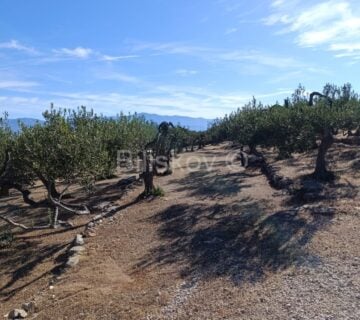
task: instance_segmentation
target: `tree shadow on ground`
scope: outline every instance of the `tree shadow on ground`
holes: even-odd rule
[[[356,198],[359,194],[360,188],[352,183],[346,179],[344,179],[341,181],[337,178],[331,181],[325,182],[314,179],[312,175],[304,175],[297,180],[291,192],[291,197],[285,201],[285,205],[301,205],[305,203],[310,203],[317,202],[323,200],[352,199]]]
[[[163,243],[144,256],[134,268],[134,272],[151,268],[158,268],[170,264],[175,264],[182,266],[181,273],[182,277],[199,277],[207,279],[218,277],[229,277],[237,286],[245,282],[255,282],[260,281],[270,272],[276,272],[294,266],[299,266],[305,263],[313,266],[320,262],[307,252],[305,246],[310,241],[317,231],[329,224],[332,218],[328,216],[302,215],[295,209],[267,214],[263,206],[249,199],[242,202],[229,205],[217,205],[208,207],[199,205],[174,205],[153,217],[150,222],[158,226],[158,234]]]
[[[62,243],[42,246],[39,241],[23,241],[17,241],[11,246],[1,251],[3,256],[0,262],[0,268],[2,273],[11,275],[10,279],[0,287],[0,296],[7,300],[14,296],[15,294],[29,285],[39,280],[43,277],[53,272],[57,266],[55,268],[51,268],[40,276],[33,279],[26,283],[23,283],[23,279],[28,277],[33,271],[36,268],[47,260],[61,254],[71,243]],[[19,282],[21,283],[17,286],[15,285]]]
[[[223,198],[236,196],[236,195],[241,189],[251,187],[251,185],[244,183],[245,179],[254,176],[254,173],[248,172],[236,172],[224,174],[219,174],[215,171],[208,170],[192,171],[183,178],[170,181],[170,183],[174,183],[179,185],[178,191],[188,191],[190,196],[197,196],[202,199],[209,198]]]
[[[33,208],[29,206],[17,205],[7,203],[0,207],[0,215],[5,216],[12,219],[17,222],[30,226],[37,225],[45,225],[49,223],[49,215],[48,208],[44,207],[37,207]],[[2,232],[8,228],[8,224],[1,220],[0,223],[0,232]],[[12,229],[16,229],[13,226]]]
[[[67,201],[68,204],[75,205],[81,203],[87,204],[86,205],[91,208],[94,207],[100,203],[105,202],[109,202],[118,201],[128,194],[128,192],[135,189],[139,186],[142,185],[142,181],[137,180],[132,183],[128,185],[123,186],[118,183],[122,181],[122,179],[106,183],[102,183],[96,186],[96,188],[94,192],[90,194],[83,192],[79,192],[71,201]]]

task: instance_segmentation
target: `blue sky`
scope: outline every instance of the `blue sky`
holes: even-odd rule
[[[274,103],[290,95],[300,82],[309,90],[320,90],[327,81],[338,84],[350,82],[359,90],[360,52],[360,7],[356,1],[346,0],[329,1],[285,0],[150,0],[70,0],[55,1],[41,0],[0,0],[0,113],[7,110],[11,117],[40,117],[42,112],[54,101],[55,106],[75,108],[82,105],[94,108],[96,112],[108,115],[114,115],[120,112],[144,112],[168,115],[183,115],[210,118],[219,117],[245,104],[253,96],[266,103]]]

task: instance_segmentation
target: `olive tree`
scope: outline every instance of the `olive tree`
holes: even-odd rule
[[[323,93],[315,92],[310,93],[308,101],[304,99],[303,92],[304,88],[300,86],[294,94],[291,103],[284,107],[269,108],[269,121],[271,129],[268,136],[271,145],[277,146],[281,153],[284,152],[288,154],[295,152],[304,152],[312,149],[317,148],[317,153],[313,178],[320,180],[326,180],[332,177],[332,173],[328,171],[326,159],[327,152],[334,142],[334,135],[341,130],[346,131],[350,131],[356,128],[359,123],[359,101],[356,95],[350,91],[351,85],[344,85],[341,89],[335,86],[327,84],[324,88]]]

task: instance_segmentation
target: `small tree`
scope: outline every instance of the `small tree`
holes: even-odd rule
[[[360,103],[357,95],[351,88],[350,83],[340,87],[328,84],[324,88],[323,93],[314,92],[307,96],[304,87],[300,85],[290,99],[286,99],[284,106],[277,104],[273,106],[264,106],[254,99],[247,105],[226,117],[221,121],[217,121],[209,130],[209,134],[220,132],[226,137],[243,145],[248,145],[251,153],[257,154],[256,146],[275,147],[279,150],[279,158],[287,158],[294,152],[303,152],[317,148],[318,152],[313,175],[315,179],[325,180],[332,176],[327,167],[326,158],[327,152],[334,141],[334,135],[341,130],[349,132],[359,127],[360,115]]]
[[[77,113],[71,113],[66,110],[58,110],[52,109],[44,113],[45,123],[42,125],[38,124],[31,128],[23,127],[21,132],[17,139],[16,158],[21,159],[24,167],[29,171],[33,172],[36,176],[44,185],[47,191],[49,205],[54,209],[51,221],[56,227],[58,210],[60,209],[71,212],[75,214],[86,214],[90,211],[85,207],[73,206],[65,205],[62,201],[63,196],[74,183],[78,183],[90,189],[97,177],[103,176],[108,158],[107,152],[101,140],[100,130],[101,128],[94,115],[81,110]],[[60,184],[62,189],[59,193],[58,191]]]
[[[294,98],[298,94],[293,94],[293,103],[286,108],[282,107],[270,111],[271,117],[270,122],[274,132],[269,138],[275,146],[287,153],[298,152],[303,152],[314,148],[314,144],[318,149],[313,177],[319,180],[326,180],[332,177],[332,173],[328,171],[326,159],[327,152],[334,142],[334,135],[340,130],[352,130],[359,124],[359,101],[355,95],[349,95],[346,89],[346,96],[342,96],[342,90],[332,89],[330,85],[326,85],[324,89],[323,93],[314,92],[309,95],[309,102],[299,98]],[[325,94],[331,94],[331,98]],[[280,131],[275,129],[280,127]],[[320,141],[317,145],[315,141]]]
[[[3,196],[9,196],[9,189],[15,189],[21,192],[25,203],[32,205],[36,205],[36,202],[31,199],[29,188],[33,185],[34,177],[35,177],[33,173],[25,168],[21,159],[16,157],[16,147],[17,135],[11,131],[6,122],[7,115],[5,113],[5,118],[0,121],[0,194]]]

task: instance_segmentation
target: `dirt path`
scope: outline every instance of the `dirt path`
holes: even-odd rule
[[[130,204],[127,208],[117,213],[97,228],[96,237],[86,239],[87,254],[74,271],[66,274],[49,290],[45,279],[34,283],[38,291],[29,288],[29,293],[20,293],[21,300],[37,293],[40,310],[35,319],[243,319],[360,319],[360,280],[359,273],[360,261],[358,216],[351,215],[331,216],[318,215],[286,205],[288,197],[270,188],[264,177],[256,171],[244,171],[235,159],[235,153],[230,149],[210,146],[201,151],[182,154],[174,163],[175,169],[173,175],[161,178],[156,181],[165,191],[166,197],[134,202],[142,188],[135,190],[116,203],[120,205]],[[14,302],[14,298],[3,302],[4,314]]]

